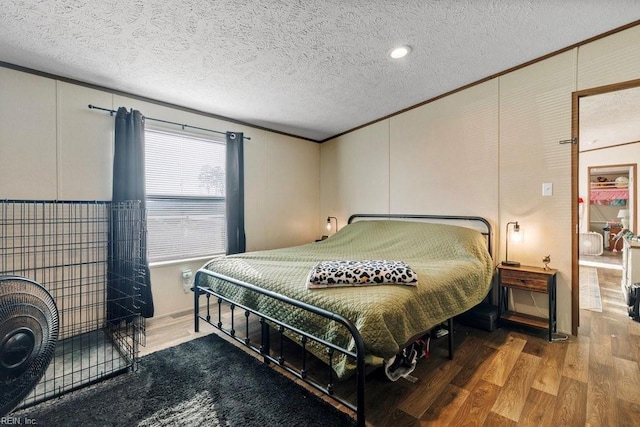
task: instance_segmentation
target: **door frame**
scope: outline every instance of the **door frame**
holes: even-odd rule
[[[572,140],[571,161],[571,222],[573,230],[572,237],[571,285],[572,289],[571,297],[572,307],[572,335],[578,335],[578,329],[580,321],[579,296],[579,268],[578,264],[579,254],[579,215],[578,208],[579,186],[579,145],[580,141],[579,132],[579,102],[580,98],[589,96],[602,94],[619,90],[629,89],[640,86],[640,79],[637,79],[628,81],[576,91],[572,93],[572,112],[571,135]]]

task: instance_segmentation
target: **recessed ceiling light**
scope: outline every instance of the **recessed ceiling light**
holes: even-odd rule
[[[400,46],[395,48],[390,52],[390,56],[394,59],[397,59],[405,57],[411,50],[410,46],[405,45],[404,46]]]

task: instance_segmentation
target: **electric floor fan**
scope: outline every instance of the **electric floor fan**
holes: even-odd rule
[[[597,256],[602,255],[603,251],[603,237],[600,233],[594,232],[586,232],[584,233],[580,233],[579,250],[579,255],[590,255]]]
[[[23,277],[13,276],[0,276],[0,417],[3,417],[13,409],[33,390],[44,374],[54,355],[59,329],[58,313],[55,302],[47,290],[37,282]]]

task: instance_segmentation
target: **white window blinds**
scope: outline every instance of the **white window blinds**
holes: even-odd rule
[[[176,260],[213,255],[225,252],[226,238],[225,193],[225,142],[223,137],[207,138],[152,129],[145,129],[145,154],[148,234],[147,239],[149,262]]]

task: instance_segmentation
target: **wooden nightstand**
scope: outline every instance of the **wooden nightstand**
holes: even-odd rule
[[[498,323],[509,322],[544,329],[548,329],[548,335],[549,341],[552,341],[552,335],[556,330],[556,280],[557,270],[530,266],[512,266],[498,265],[499,298]],[[508,303],[508,292],[509,288],[548,294],[549,306],[548,318],[539,317],[509,310]]]

